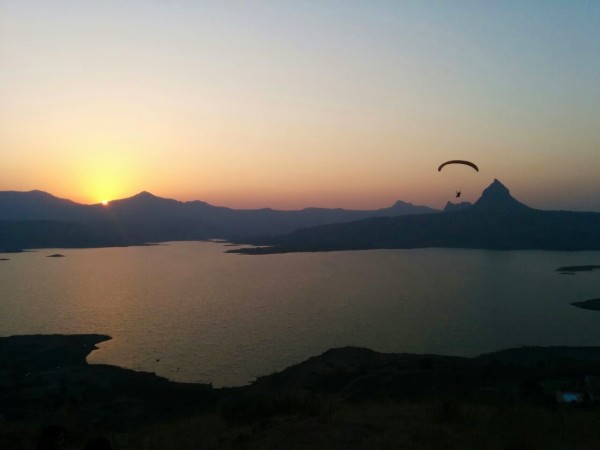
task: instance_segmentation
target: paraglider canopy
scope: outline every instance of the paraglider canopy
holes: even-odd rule
[[[450,160],[443,163],[438,167],[438,171],[441,171],[444,166],[451,164],[461,164],[466,165],[471,167],[477,171],[479,171],[478,167],[473,163],[469,161],[463,160]]]

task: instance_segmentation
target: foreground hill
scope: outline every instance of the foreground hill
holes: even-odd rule
[[[427,449],[450,448],[463,449],[580,449],[596,448],[600,413],[592,398],[600,369],[600,347],[519,348],[470,358],[405,354],[384,354],[361,348],[348,347],[331,350],[244,387],[215,389],[208,385],[177,383],[149,374],[106,365],[87,365],[85,358],[106,335],[51,335],[0,337],[0,447],[4,450],[37,448],[52,449],[176,449],[199,448],[230,449],[324,448],[339,449],[404,448]],[[556,392],[563,389],[581,396],[582,404],[572,406],[556,403]]]
[[[511,196],[509,190],[497,179],[492,184],[484,190],[481,197],[474,205],[456,210],[449,208],[443,213],[383,218],[373,218],[341,224],[334,224],[298,230],[287,235],[250,241],[254,244],[268,247],[244,249],[237,252],[256,254],[286,252],[435,247],[470,248],[505,250],[527,249],[560,250],[600,250],[600,213],[536,210],[525,205]]]
[[[376,210],[353,210],[318,208],[310,208],[294,211],[285,211],[268,209],[239,210],[215,206],[199,201],[184,202],[158,197],[146,192],[142,192],[130,198],[115,200],[106,205],[83,205],[39,191],[23,192],[0,192],[0,249],[19,249],[49,247],[89,247],[135,245],[140,243],[176,240],[192,240],[218,238],[232,239],[243,236],[275,235],[288,233],[299,228],[331,223],[353,221],[368,217],[381,217],[436,212],[434,209],[399,201],[390,207]]]

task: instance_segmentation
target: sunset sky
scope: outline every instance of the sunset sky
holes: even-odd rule
[[[123,1],[0,0],[0,190],[42,190],[84,203],[131,196],[142,190],[181,200],[197,199],[235,208],[267,207],[289,209],[316,206],[368,209],[390,206],[397,199],[441,208],[459,190],[472,202],[495,177],[502,181],[520,201],[541,209],[600,210],[600,1],[282,1]],[[444,160],[459,158],[477,162],[480,173],[466,167],[447,167],[439,174],[436,167]]]

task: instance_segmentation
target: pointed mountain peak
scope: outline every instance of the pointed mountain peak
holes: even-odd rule
[[[151,205],[162,201],[167,200],[157,196],[147,191],[142,191],[130,197],[120,199],[112,200],[111,203],[112,206],[129,204],[144,205]]]
[[[487,190],[489,192],[493,192],[502,193],[502,195],[509,195],[510,197],[510,192],[508,188],[502,183],[497,179],[495,178],[491,184],[484,191],[484,194]]]
[[[158,197],[147,191],[141,191],[141,192],[133,196],[132,198],[158,198]]]
[[[137,194],[128,198],[122,200],[127,201],[134,201],[138,203],[148,204],[152,204],[161,202],[162,203],[168,202],[170,203],[172,202],[181,203],[176,200],[160,197],[153,194],[147,191],[142,191]]]
[[[482,193],[481,197],[473,206],[473,208],[479,211],[483,210],[488,211],[516,211],[530,209],[528,206],[520,202],[511,196],[509,189],[501,183],[498,179],[495,179]]]

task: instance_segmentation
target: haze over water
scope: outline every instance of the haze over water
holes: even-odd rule
[[[596,272],[562,275],[554,271],[558,266],[592,264],[600,261],[600,252],[491,251],[446,249],[390,250],[287,254],[254,257],[224,253],[225,245],[206,242],[178,242],[159,246],[70,250],[59,250],[66,258],[45,258],[55,250],[10,255],[0,266],[0,335],[46,333],[104,333],[114,337],[88,358],[93,363],[106,363],[151,372],[179,381],[212,382],[217,386],[240,385],[333,348],[348,345],[368,347],[378,351],[470,355],[523,345],[600,345],[600,313],[574,308],[569,302],[600,297],[600,274]]]

